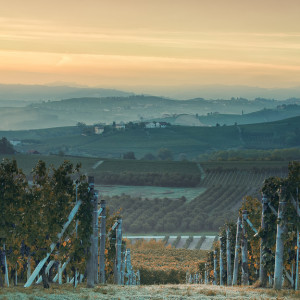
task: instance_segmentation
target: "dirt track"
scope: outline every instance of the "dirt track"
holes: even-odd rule
[[[87,299],[173,299],[247,299],[251,300],[258,299],[275,299],[279,300],[288,299],[300,299],[300,292],[295,293],[294,291],[285,290],[278,292],[271,289],[262,289],[235,287],[223,287],[207,285],[164,285],[142,286],[120,286],[110,285],[98,286],[92,289],[87,289],[84,284],[75,289],[71,286],[66,284],[61,287],[53,284],[49,290],[44,290],[41,286],[25,289],[22,287],[5,288],[0,290],[0,299],[11,300],[24,300],[22,299],[35,300],[50,299],[55,300],[66,299],[64,300]]]

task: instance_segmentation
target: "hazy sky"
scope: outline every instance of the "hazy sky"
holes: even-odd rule
[[[74,82],[87,85],[120,88],[135,88],[139,87],[203,85],[209,84],[246,85],[265,87],[287,87],[300,85],[300,0],[294,0],[107,0],[87,0],[83,1],[71,0],[0,0],[0,83],[18,83],[35,84],[55,82]]]

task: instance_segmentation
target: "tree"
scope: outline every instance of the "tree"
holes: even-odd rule
[[[84,122],[77,122],[77,124],[76,124],[78,127],[83,128],[87,126]]]
[[[130,151],[131,152],[127,152],[123,154],[123,159],[136,159],[135,156],[134,152]]]
[[[147,155],[146,153],[142,159],[143,160],[154,160],[157,158],[151,153],[147,153]]]
[[[161,160],[173,160],[173,155],[171,151],[169,149],[165,148],[161,148],[158,152],[158,153],[157,157]]]
[[[92,216],[91,197],[85,177],[79,174],[79,164],[74,168],[70,162],[66,161],[56,169],[52,167],[47,170],[45,162],[39,161],[32,173],[33,183],[29,186],[26,177],[18,167],[16,161],[4,160],[0,165],[0,237],[0,252],[3,252],[3,238],[7,248],[7,262],[12,275],[16,272],[15,266],[24,270],[29,259],[32,265],[37,265],[49,252],[51,243],[57,244],[48,260],[57,260],[63,263],[69,258],[70,262],[67,268],[84,273],[92,229]],[[67,220],[76,198],[76,188],[73,178],[79,177],[77,183],[78,196],[82,203],[75,220],[70,225],[58,241],[58,236]],[[44,288],[49,288],[48,276],[45,272],[46,264],[41,270]],[[78,230],[75,230],[76,222],[78,221]],[[2,272],[1,267],[0,276]]]
[[[3,137],[2,138],[0,141],[0,154],[14,154],[15,152],[14,148],[13,147],[9,141],[8,142],[7,138]]]

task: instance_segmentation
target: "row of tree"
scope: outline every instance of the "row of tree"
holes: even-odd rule
[[[201,178],[201,174],[192,174],[172,173],[164,172],[166,173],[144,172],[123,172],[119,173],[111,172],[101,172],[97,177],[97,181],[102,184],[117,185],[149,186],[175,187],[193,187],[197,186],[200,182]]]
[[[64,263],[67,259],[71,260],[67,267],[72,271],[85,272],[85,264],[91,231],[91,217],[92,208],[90,202],[91,196],[85,178],[79,174],[79,166],[74,167],[67,161],[57,168],[46,168],[44,161],[39,161],[32,173],[33,181],[30,185],[24,174],[17,166],[16,161],[4,160],[0,165],[0,240],[0,247],[1,255],[7,258],[8,264],[15,274],[17,272],[24,277],[25,272],[38,264],[55,245],[55,249],[49,258]],[[74,221],[67,229],[62,236],[58,236],[67,220],[70,213],[76,202],[77,194],[82,203]],[[0,285],[3,285],[3,279],[0,271]],[[75,178],[78,184],[73,183]]]
[[[173,152],[166,148],[162,148],[158,150],[157,156],[156,156],[151,153],[147,153],[140,159],[143,160],[173,160]],[[123,154],[123,159],[136,159],[135,153],[133,151],[129,151]]]
[[[205,160],[214,161],[289,161],[297,159],[300,157],[300,148],[289,148],[287,149],[263,150],[246,149],[242,150],[226,150],[218,151],[208,154],[203,154],[198,157],[200,161],[207,161]]]
[[[262,188],[263,197],[261,203],[258,199],[247,197],[240,210],[237,224],[230,222],[221,227],[219,236],[220,240],[215,246],[215,250],[209,253],[206,267],[201,266],[203,273],[206,268],[207,280],[211,281],[215,284],[220,284],[235,285],[240,283],[244,285],[251,284],[258,282],[258,285],[264,287],[268,284],[272,286],[276,289],[282,289],[282,276],[285,275],[287,285],[297,288],[299,272],[298,264],[299,258],[299,239],[300,217],[299,208],[300,162],[294,162],[289,165],[289,173],[287,178],[278,178],[273,177],[266,179]]]
[[[15,152],[15,151],[12,144],[6,139],[8,138],[2,137],[2,139],[0,141],[0,154],[14,154]]]
[[[217,231],[219,227],[223,224],[226,219],[232,219],[236,214],[231,211],[232,205],[232,201],[229,194],[229,203],[213,203],[210,193],[213,196],[212,190],[208,190],[207,195],[203,201],[203,197],[198,197],[191,201],[187,201],[185,197],[177,199],[160,198],[152,199],[144,199],[137,197],[132,197],[128,195],[115,196],[111,197],[105,196],[109,207],[113,212],[117,211],[120,207],[122,208],[123,224],[124,230],[131,233],[176,232],[188,232],[211,231]],[[218,187],[214,187],[213,189],[218,189]],[[224,190],[219,191],[224,193]]]

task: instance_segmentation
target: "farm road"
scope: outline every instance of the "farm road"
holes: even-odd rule
[[[92,169],[96,169],[98,167],[104,162],[100,160],[101,161],[99,161],[92,166]]]
[[[142,239],[146,241],[151,241],[149,240],[155,239],[157,242],[166,238],[165,236],[126,236],[126,235],[122,237],[130,240],[133,245],[137,240]],[[201,246],[200,250],[210,250],[212,249],[213,243],[216,237],[214,236],[206,236],[205,240]],[[196,247],[201,237],[202,236],[194,236],[193,239],[192,243],[189,245],[188,249],[193,251]],[[186,240],[190,237],[188,236],[181,236],[181,238],[179,242],[176,247],[176,249],[183,249],[184,244],[185,246]],[[170,245],[174,245],[173,244],[177,238],[177,236],[170,236],[166,244],[166,246]]]
[[[179,242],[176,247],[176,249],[182,249],[184,246],[186,242],[189,237],[190,236],[181,236],[181,238]]]
[[[188,249],[192,250],[195,249],[201,237],[202,236],[195,236],[194,235],[193,240],[190,244],[188,248]]]
[[[215,237],[216,236],[206,236],[205,240],[204,241],[201,246],[200,250],[211,250],[212,248]]]

